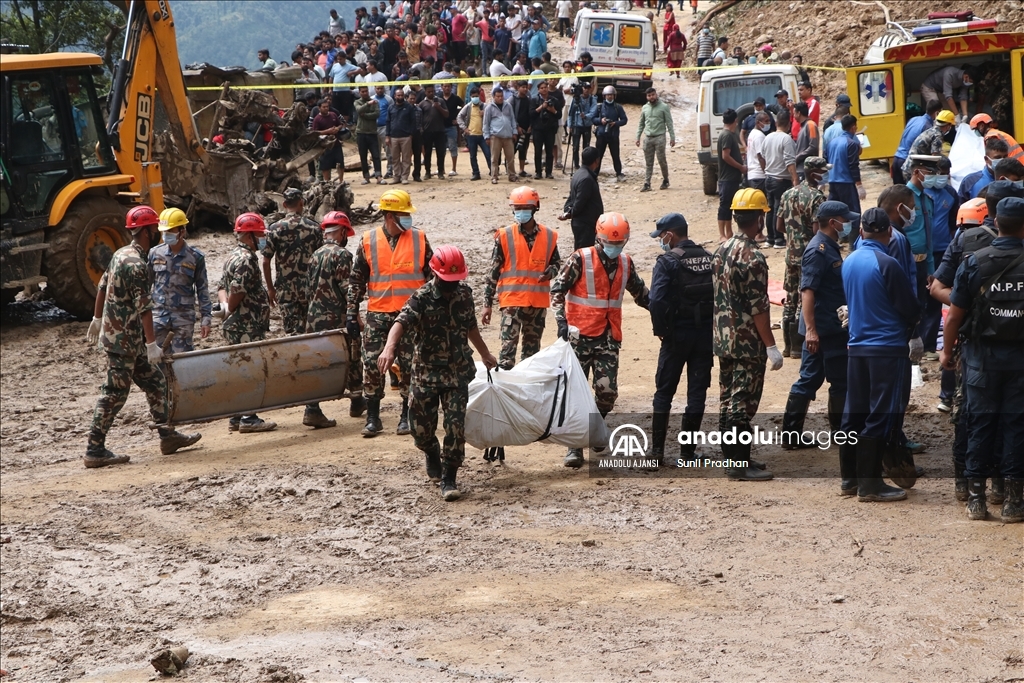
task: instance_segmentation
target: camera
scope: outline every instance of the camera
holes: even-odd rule
[[[583,95],[584,87],[584,83],[576,83],[572,85],[572,97],[580,97]]]

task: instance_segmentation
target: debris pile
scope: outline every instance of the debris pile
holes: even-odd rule
[[[155,140],[155,159],[161,162],[166,203],[185,208],[191,218],[198,211],[221,215],[230,223],[240,214],[249,211],[267,213],[276,210],[276,204],[268,193],[279,193],[290,187],[301,188],[308,175],[307,167],[335,144],[335,139],[306,129],[310,111],[303,101],[296,101],[289,110],[279,110],[272,95],[256,90],[237,90],[225,85],[215,106],[214,122],[207,141],[208,158],[205,169],[198,163],[183,161],[170,132],[158,133]]]
[[[341,211],[348,215],[353,225],[372,223],[383,219],[383,213],[375,208],[372,202],[364,208],[353,208],[354,196],[349,186],[334,180],[309,179],[302,184],[304,200],[304,213],[319,223],[330,211]],[[283,202],[283,195],[278,193],[267,193],[262,197],[270,203],[265,209],[260,211],[264,216],[268,225],[284,217]]]

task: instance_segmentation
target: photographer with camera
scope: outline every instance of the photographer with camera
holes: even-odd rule
[[[586,149],[590,144],[593,121],[590,115],[597,104],[591,82],[575,84],[572,89],[572,101],[569,108],[568,119],[570,131],[572,150],[572,170],[576,171],[580,165],[579,153],[581,146]]]
[[[544,178],[553,179],[554,151],[555,138],[558,131],[560,114],[564,106],[564,99],[557,89],[551,90],[548,81],[541,81],[538,86],[538,95],[531,99],[532,119],[534,150],[535,179],[541,179],[542,148],[544,152]]]
[[[516,94],[511,103],[517,130],[517,136],[515,146],[519,163],[519,176],[526,176],[526,161],[532,129],[532,115],[530,91],[530,83],[524,80],[516,83]]]
[[[596,146],[599,156],[599,162],[603,160],[606,149],[610,149],[614,169],[617,180],[624,180],[619,150],[619,141],[620,129],[627,123],[628,119],[622,106],[615,101],[617,93],[613,86],[609,85],[603,89],[603,100],[596,105],[591,114],[592,119],[595,126]],[[600,173],[600,162],[597,169]]]

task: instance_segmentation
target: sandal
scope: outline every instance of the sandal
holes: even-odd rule
[[[498,184],[498,179],[494,177],[491,178],[491,183],[494,184]]]

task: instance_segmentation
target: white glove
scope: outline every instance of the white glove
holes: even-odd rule
[[[162,360],[163,352],[159,345],[154,340],[154,342],[146,344],[147,357],[149,362],[154,365],[159,364]]]
[[[767,348],[767,352],[768,358],[771,364],[771,370],[774,371],[781,369],[783,365],[783,357],[776,345],[771,347]]]
[[[857,190],[858,196],[861,201],[866,200],[867,196],[866,190],[863,185],[858,185]]]
[[[845,304],[837,308],[837,313],[843,329],[847,329],[849,324],[848,313],[848,306]]]
[[[98,344],[99,336],[102,330],[102,318],[93,317],[93,318],[88,329],[86,340],[89,345],[94,346]]]
[[[923,348],[923,342],[920,336],[914,338],[909,341],[909,356],[912,363],[919,363],[923,356],[924,351]]]
[[[959,114],[958,114],[956,115],[955,116],[955,126],[959,126],[964,120],[963,116]]]

